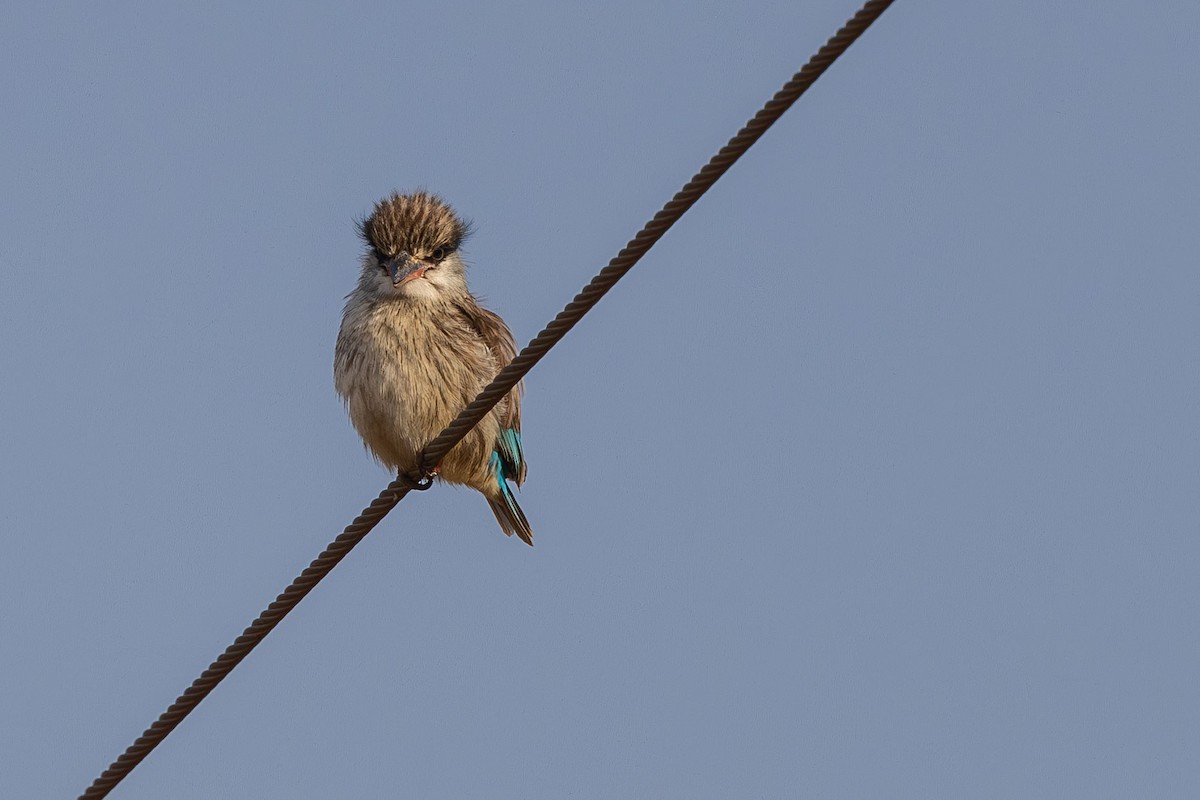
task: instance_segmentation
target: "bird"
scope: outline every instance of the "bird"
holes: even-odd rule
[[[394,192],[377,202],[372,212],[357,225],[366,247],[356,288],[347,296],[335,349],[334,386],[365,446],[378,462],[413,481],[425,478],[419,461],[423,447],[441,432],[517,353],[512,334],[500,315],[482,307],[468,288],[461,248],[471,228],[441,197],[422,190],[406,194]],[[519,383],[430,472],[435,478],[482,492],[503,531],[533,545],[533,533],[510,485],[522,486],[528,472],[521,438],[521,400],[523,388]]]

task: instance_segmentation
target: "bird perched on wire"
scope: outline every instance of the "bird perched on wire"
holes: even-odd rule
[[[442,431],[516,354],[513,337],[501,317],[479,305],[468,289],[460,248],[470,228],[441,198],[421,191],[406,195],[394,193],[377,203],[372,213],[359,225],[367,249],[357,287],[347,298],[335,352],[335,386],[368,450],[383,464],[416,481],[424,478],[419,460],[422,448]],[[532,532],[508,482],[521,486],[527,474],[520,434],[520,386],[515,387],[433,470],[437,478],[476,489],[485,496],[502,529],[532,545]]]

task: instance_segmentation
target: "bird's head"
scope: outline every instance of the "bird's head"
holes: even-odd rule
[[[377,203],[373,211],[360,225],[360,232],[368,247],[360,287],[381,298],[405,297],[415,299],[449,298],[467,293],[465,266],[459,253],[460,246],[469,233],[469,226],[440,197],[421,191],[406,195],[394,193]]]

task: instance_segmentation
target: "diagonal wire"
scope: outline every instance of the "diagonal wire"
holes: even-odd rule
[[[890,0],[869,0],[679,192],[666,204],[595,278],[524,348],[443,432],[425,446],[422,460],[422,479],[452,449],[685,213],[894,1]],[[402,475],[390,483],[370,505],[309,565],[133,744],[81,794],[81,800],[102,799],[140,763],[288,614],[410,491],[423,486]]]
[[[580,319],[590,310],[730,167],[760,138],[858,37],[892,4],[892,0],[870,0],[812,57],[716,155],[668,202],[579,294],[497,376],[458,416],[443,432],[426,445],[421,466],[426,473],[485,416]]]

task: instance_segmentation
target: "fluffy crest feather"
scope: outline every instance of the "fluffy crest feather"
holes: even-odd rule
[[[456,214],[450,205],[437,196],[422,190],[406,195],[394,192],[377,203],[372,213],[359,224],[360,233],[368,245],[384,255],[391,257],[402,251],[421,257],[439,248],[457,249],[470,232],[470,225]]]

